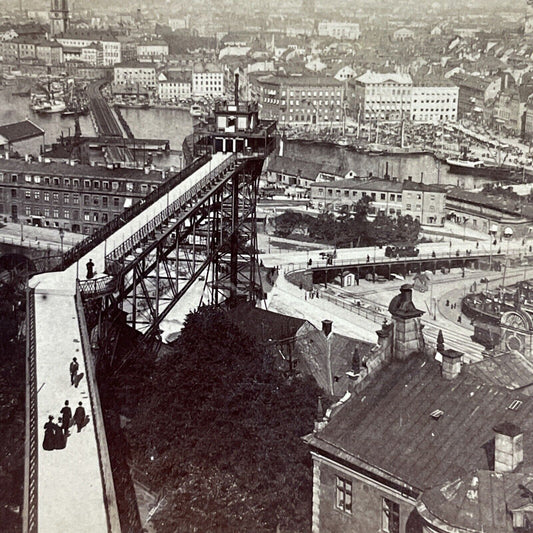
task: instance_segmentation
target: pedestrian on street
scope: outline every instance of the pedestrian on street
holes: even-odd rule
[[[94,264],[91,258],[89,260],[86,265],[87,273],[86,275],[87,279],[90,279],[94,277]]]
[[[85,420],[86,416],[85,411],[82,405],[82,402],[80,401],[76,410],[74,414],[74,420],[77,426],[77,432],[81,432],[82,427],[85,425]]]
[[[462,322],[462,319],[460,314],[457,319],[457,322],[460,323]]]
[[[74,385],[76,381],[76,378],[79,367],[79,365],[75,356],[70,364],[70,367],[71,385]]]
[[[367,255],[366,262],[369,263],[370,261],[370,257],[371,256]]]
[[[58,423],[55,428],[55,449],[64,449],[66,446],[66,435],[65,435],[62,430],[63,424],[62,416],[58,418]]]
[[[53,421],[54,417],[50,414],[47,421],[44,426],[45,431],[43,443],[43,449],[49,451],[55,449],[55,436],[57,425]]]
[[[72,412],[70,407],[69,406],[69,401],[67,400],[66,399],[64,407],[60,411],[62,415],[62,429],[64,433],[64,436],[67,437],[68,435],[68,431],[72,417]]]

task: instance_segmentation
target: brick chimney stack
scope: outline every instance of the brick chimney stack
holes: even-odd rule
[[[520,427],[510,422],[503,422],[493,428],[495,432],[495,472],[513,472],[523,461],[523,433]]]
[[[444,349],[439,352],[442,356],[442,375],[444,379],[453,380],[460,374],[462,366],[463,360],[463,353],[452,349]]]

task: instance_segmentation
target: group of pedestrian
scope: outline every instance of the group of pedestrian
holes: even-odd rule
[[[71,408],[67,399],[60,411],[60,415],[55,423],[53,415],[49,415],[48,420],[44,426],[45,431],[43,443],[43,449],[47,450],[64,449],[66,446],[67,438],[70,434],[68,429],[75,424],[78,434],[87,422],[85,410],[81,401],[78,404],[73,417]],[[71,386],[73,385],[77,388],[83,375],[78,373],[79,368],[79,364],[75,356],[69,365],[70,379]]]
[[[456,309],[457,307],[457,303],[450,303],[450,300],[447,299],[446,302],[446,307],[450,307],[450,309]]]
[[[317,290],[313,290],[309,291],[305,291],[304,297],[305,295],[305,300],[310,299],[317,298],[318,300],[319,296],[319,291]]]
[[[68,399],[60,411],[61,416],[58,417],[58,423],[54,423],[54,415],[49,415],[48,420],[44,426],[45,431],[43,443],[43,449],[48,451],[52,450],[63,449],[66,447],[67,439],[70,434],[69,428],[76,424],[78,434],[87,422],[85,410],[81,401],[79,402],[73,417]]]

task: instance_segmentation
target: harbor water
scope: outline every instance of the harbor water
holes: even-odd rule
[[[171,150],[181,151],[183,139],[192,132],[193,123],[190,112],[176,109],[153,108],[147,109],[133,109],[125,108],[121,111],[135,137],[146,138],[169,139]],[[60,113],[48,114],[37,114],[30,109],[30,97],[22,97],[11,94],[14,89],[8,87],[0,90],[0,125],[3,125],[27,119],[31,120],[45,131],[45,144],[50,145],[55,142],[62,134],[66,136],[74,134],[74,120],[72,116],[62,117]],[[79,116],[82,135],[94,137],[95,133],[90,116]]]

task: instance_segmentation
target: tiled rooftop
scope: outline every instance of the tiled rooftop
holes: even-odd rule
[[[321,432],[306,437],[311,446],[327,451],[349,462],[378,469],[383,476],[409,485],[416,490],[423,490],[460,477],[475,470],[490,470],[492,465],[490,448],[494,435],[493,426],[503,422],[512,422],[524,430],[524,461],[521,472],[533,467],[533,398],[506,389],[492,383],[485,383],[465,371],[452,381],[442,378],[440,365],[434,360],[419,356],[414,356],[406,362],[395,361],[381,371],[369,385],[346,404],[339,415],[335,416]],[[429,414],[439,408],[444,414],[435,421]],[[508,409],[512,402],[517,399],[522,402],[517,410]]]

